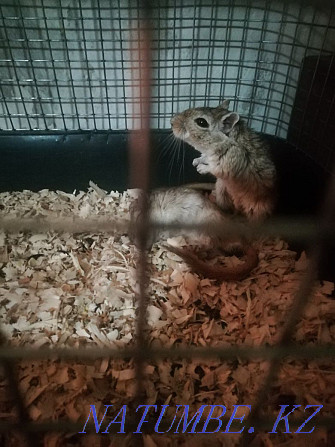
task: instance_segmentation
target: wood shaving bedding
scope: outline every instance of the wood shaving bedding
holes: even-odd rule
[[[76,234],[51,232],[36,234],[26,233],[6,234],[0,230],[0,315],[1,329],[8,339],[11,346],[107,346],[121,347],[133,344],[135,327],[136,251],[126,234],[108,234],[94,233]],[[306,266],[306,257],[304,253],[297,259],[297,254],[289,249],[284,241],[267,239],[257,243],[260,263],[247,279],[239,282],[218,282],[197,276],[174,254],[166,251],[160,243],[155,244],[149,255],[150,269],[148,319],[151,345],[165,347],[175,345],[218,346],[275,344]],[[49,361],[20,362],[18,369],[20,384],[32,420],[67,419],[86,420],[91,403],[103,412],[105,403],[121,406],[132,402],[135,388],[135,375],[133,361],[103,359],[90,364]],[[169,360],[151,362],[147,367],[146,404],[188,404],[194,411],[204,404],[226,405],[228,409],[237,404],[252,404],[267,368],[266,361],[245,362],[238,360],[223,363],[214,359],[205,361]],[[129,219],[129,205],[134,196],[134,191],[107,193],[91,182],[88,192],[70,194],[59,191],[0,193],[1,215],[15,218],[32,217],[107,216]],[[303,405],[319,403],[324,405],[323,416],[334,414],[335,402],[335,369],[332,360],[288,360],[283,363],[278,379],[264,408],[265,415],[277,414],[278,402],[289,395],[292,402]],[[335,343],[333,284],[325,281],[315,285],[314,293],[296,330],[295,341],[302,344]],[[167,434],[144,436],[144,445],[207,445],[207,439]],[[51,434],[45,436],[44,446],[86,445],[89,438],[97,446],[104,445],[98,436]],[[270,435],[261,432],[256,437],[257,445],[297,445],[295,437]],[[3,381],[0,396],[0,412],[4,420],[14,420],[13,406],[4,393],[6,385]],[[210,435],[212,445],[235,445],[239,437]],[[326,442],[329,434],[320,428],[308,437],[308,443]],[[177,236],[170,243],[179,245],[188,242]],[[226,262],[239,262],[231,258]]]

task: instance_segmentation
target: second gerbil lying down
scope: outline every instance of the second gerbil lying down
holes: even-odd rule
[[[150,195],[150,219],[153,223],[157,222],[167,225],[160,228],[155,228],[150,231],[148,241],[148,247],[158,240],[166,239],[172,236],[182,235],[205,248],[214,248],[229,249],[230,245],[238,246],[245,256],[245,262],[237,266],[231,267],[210,264],[204,260],[200,259],[196,253],[189,248],[180,248],[168,245],[165,247],[179,256],[191,267],[194,272],[199,273],[206,277],[221,280],[240,280],[248,276],[252,269],[258,265],[258,255],[255,249],[241,240],[233,240],[208,234],[211,225],[222,225],[228,220],[215,204],[198,191],[183,187],[154,190]],[[136,224],[140,218],[139,201],[135,200],[131,206],[132,221]],[[186,225],[204,225],[204,231],[185,229],[169,229],[168,225]]]

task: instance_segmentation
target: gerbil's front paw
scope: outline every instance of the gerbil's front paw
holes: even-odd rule
[[[206,174],[210,172],[207,160],[205,156],[201,156],[201,157],[194,159],[192,164],[193,164],[194,168],[195,166],[197,170],[200,174]]]
[[[198,164],[204,161],[204,157],[202,156],[198,158],[195,158],[192,163],[193,166],[196,167],[198,166]]]
[[[196,168],[199,173],[202,174],[206,174],[210,173],[209,167],[208,164],[203,163],[199,163]]]

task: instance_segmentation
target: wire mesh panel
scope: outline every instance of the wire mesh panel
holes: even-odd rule
[[[305,2],[241,1],[188,1],[168,1],[153,3],[153,90],[152,127],[168,129],[171,113],[196,105],[215,105],[223,98],[231,98],[235,107],[256,130],[285,137],[293,104],[303,58],[307,55],[329,55],[334,50],[335,28],[333,10],[329,7],[306,6]],[[22,0],[13,2],[1,2],[0,14],[1,32],[0,36],[1,104],[0,128],[7,130],[72,130],[85,129],[96,130],[125,129],[131,127],[132,115],[130,90],[131,74],[129,39],[133,21],[139,18],[138,3],[133,1],[82,0],[68,1],[37,0],[33,2]]]

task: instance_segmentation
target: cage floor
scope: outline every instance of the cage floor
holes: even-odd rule
[[[111,235],[99,233],[72,234],[70,227],[68,233],[0,233],[0,314],[1,328],[8,338],[8,346],[112,346],[119,347],[132,345],[134,341],[136,274],[136,251],[126,234]],[[191,273],[177,256],[165,250],[158,242],[149,253],[151,278],[148,293],[150,299],[148,314],[150,343],[156,346],[221,346],[275,344],[305,268],[306,258],[304,252],[300,257],[289,249],[285,241],[268,239],[257,242],[260,260],[258,267],[244,281],[219,283]],[[119,406],[130,403],[134,394],[135,374],[133,361],[98,361],[89,363],[46,361],[20,362],[18,370],[20,384],[32,420],[85,420],[93,403],[101,413],[106,403]],[[185,360],[150,362],[147,367],[146,400],[143,404],[188,404],[195,411],[201,404],[221,404],[231,408],[236,404],[252,404],[267,368],[267,361],[213,361]],[[88,191],[71,194],[58,191],[0,193],[1,216],[20,218],[42,216],[59,218],[77,216],[85,219],[90,216],[118,217],[128,219],[132,191],[107,193],[93,184]],[[279,404],[323,404],[323,417],[335,413],[335,373],[333,360],[298,360],[290,357],[282,365],[278,379],[264,408],[266,416],[277,413]],[[303,346],[335,342],[335,302],[332,297],[334,283],[316,282],[313,295],[295,334],[295,341]],[[86,445],[88,437],[53,433],[47,436],[44,446],[73,445]],[[278,436],[260,432],[257,437],[261,445],[299,445],[295,436]],[[5,393],[6,385],[1,382],[0,417],[7,422],[16,418],[11,403]],[[147,446],[176,445],[178,434],[145,436]],[[327,442],[327,431],[319,428],[307,437],[302,436],[298,442]],[[238,435],[229,438],[219,434],[215,439],[216,445],[235,445]],[[207,445],[205,441],[185,436],[178,445]],[[103,445],[101,438],[95,436],[93,445]],[[187,243],[177,236],[175,242]],[[228,257],[226,263],[239,261]],[[302,410],[296,417],[305,416]]]

